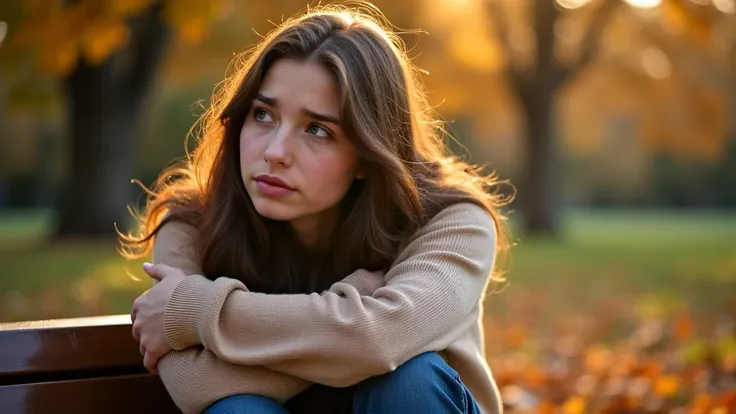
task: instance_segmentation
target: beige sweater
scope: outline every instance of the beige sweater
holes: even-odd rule
[[[385,275],[385,285],[372,292],[365,278],[367,271],[358,270],[322,293],[273,295],[251,292],[238,280],[222,277],[213,282],[202,276],[193,249],[193,228],[180,223],[169,223],[160,230],[154,245],[154,261],[183,269],[190,276],[177,286],[167,306],[164,329],[169,343],[174,350],[161,359],[158,368],[161,379],[177,405],[185,412],[200,412],[217,400],[236,393],[258,394],[283,402],[305,390],[314,382],[342,388],[393,370],[414,356],[427,351],[440,351],[471,392],[484,413],[498,413],[502,411],[499,393],[485,359],[481,316],[483,295],[494,262],[495,228],[490,215],[475,204],[463,203],[446,208],[416,233]]]

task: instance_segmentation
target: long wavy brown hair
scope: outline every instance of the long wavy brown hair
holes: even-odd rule
[[[137,235],[119,233],[123,256],[137,259],[149,254],[158,229],[171,220],[183,221],[197,228],[196,248],[203,272],[211,279],[223,276],[239,279],[251,290],[268,293],[294,293],[320,291],[357,269],[387,270],[408,238],[443,208],[458,202],[473,202],[487,209],[494,219],[498,230],[496,253],[503,257],[509,246],[504,218],[499,208],[511,199],[496,190],[500,182],[495,175],[483,177],[478,169],[449,154],[443,143],[445,133],[428,102],[418,76],[420,72],[411,62],[404,44],[377,10],[368,6],[354,8],[323,6],[287,20],[269,34],[253,49],[236,58],[235,71],[216,90],[211,105],[193,129],[199,138],[198,146],[184,161],[163,171],[150,191],[143,215],[133,211],[140,227]],[[316,61],[335,76],[341,100],[341,125],[358,152],[366,179],[355,181],[342,202],[340,222],[331,239],[330,248],[321,253],[309,252],[297,243],[288,223],[267,219],[257,213],[244,187],[240,172],[239,134],[265,74],[274,62],[284,58]],[[498,267],[491,278],[501,280]]]

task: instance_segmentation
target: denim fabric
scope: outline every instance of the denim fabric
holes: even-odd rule
[[[288,410],[275,401],[269,398],[257,395],[247,394],[241,394],[228,397],[218,401],[211,406],[206,411],[207,414],[239,414],[243,413],[262,414],[289,414]]]
[[[277,414],[318,412],[322,413],[387,414],[440,413],[479,414],[480,410],[468,390],[461,382],[458,374],[436,353],[425,353],[411,359],[392,372],[365,380],[354,387],[339,389],[316,385],[288,402],[283,406],[270,399],[255,395],[237,395],[225,398],[217,402],[207,409],[206,414],[230,414],[239,413],[262,414]]]

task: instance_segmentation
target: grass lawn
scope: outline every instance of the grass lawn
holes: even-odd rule
[[[489,293],[486,302],[485,334],[487,355],[510,412],[581,412],[671,412],[675,407],[709,413],[736,411],[736,372],[736,213],[691,213],[619,211],[571,211],[565,216],[558,240],[520,237],[513,251],[506,284],[500,293]],[[113,244],[79,243],[44,247],[41,243],[53,218],[42,212],[0,214],[0,261],[3,273],[0,283],[0,321],[5,321],[127,313],[134,298],[151,285],[137,262],[128,262],[118,257]]]
[[[489,318],[517,317],[520,305],[527,314],[535,307],[542,307],[541,318],[553,322],[558,316],[582,311],[602,302],[625,302],[634,298],[674,306],[690,306],[694,311],[706,314],[725,311],[736,288],[736,213],[695,213],[611,211],[607,212],[574,211],[565,215],[559,240],[519,238],[517,247],[513,249],[508,271],[508,283],[501,294],[491,294],[487,302]],[[151,285],[137,262],[129,262],[119,257],[113,244],[85,243],[46,246],[41,243],[53,220],[47,212],[31,212],[0,213],[0,261],[3,265],[3,276],[0,282],[0,321],[61,317],[128,312],[130,301]]]

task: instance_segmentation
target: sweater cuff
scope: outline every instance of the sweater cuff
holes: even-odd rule
[[[178,351],[192,346],[201,344],[198,328],[203,325],[206,318],[208,298],[213,287],[213,282],[199,275],[193,275],[187,277],[176,286],[167,304],[164,316],[164,333],[169,346],[174,350]]]

